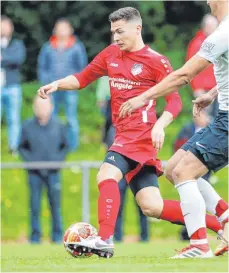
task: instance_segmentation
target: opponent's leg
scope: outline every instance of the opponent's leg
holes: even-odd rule
[[[198,178],[197,180],[197,184],[200,191],[204,199],[206,206],[207,211],[217,216],[219,220],[219,222],[223,223],[228,222],[229,211],[228,210],[228,205],[226,201],[222,199],[212,186],[209,183],[209,182],[202,178]],[[174,183],[173,180],[172,175],[173,171],[182,158],[187,154],[187,151],[189,147],[189,142],[188,142],[171,157],[168,162],[165,169],[165,174],[167,179],[172,183]]]
[[[178,163],[182,158],[182,157],[186,155],[187,152],[185,150],[181,149],[180,149],[178,150],[177,150],[175,154],[169,159],[166,165],[164,173],[167,179],[173,184],[174,184],[172,176],[172,173],[174,169]]]
[[[173,258],[185,258],[198,257],[205,258],[212,257],[212,253],[209,246],[207,238],[206,225],[205,214],[206,216],[206,209],[205,202],[201,194],[197,185],[196,179],[201,176],[208,172],[207,168],[196,156],[189,152],[179,161],[179,162],[173,171],[172,177],[177,189],[180,196],[181,202],[181,207],[190,240],[190,247],[183,250],[177,255]]]
[[[218,237],[221,241],[215,252],[215,255],[222,255],[228,248],[228,233],[221,230],[223,229],[227,229],[228,223],[228,217],[229,211],[227,202],[222,199],[215,190],[210,184],[209,182],[202,178],[197,178],[197,184],[199,189],[204,199],[206,206],[207,211],[217,216],[217,218],[220,224],[216,223],[215,217],[206,214],[206,224],[208,228],[218,233],[219,237]],[[187,151],[192,143],[192,141],[187,142],[181,149],[176,152],[168,162],[165,170],[165,174],[168,180],[173,183],[172,173],[176,166],[185,155],[186,155]],[[176,203],[172,204],[169,204],[169,206],[164,206],[164,212],[162,215],[166,213],[168,217],[173,218],[174,213],[176,216],[180,214],[175,214],[175,209],[170,210],[174,206],[176,206]],[[168,208],[168,213],[166,212],[166,208]]]
[[[158,187],[158,180],[154,167],[144,166],[136,176],[132,180],[130,183],[130,187],[135,196],[137,202],[146,216],[151,217],[158,218],[163,220],[168,221],[174,224],[185,225],[184,218],[181,209],[179,201],[173,200],[163,200],[160,194]],[[215,216],[206,215],[206,221],[207,227],[218,234],[222,229],[221,225],[220,225]]]
[[[229,211],[228,210],[228,205],[219,195],[214,189],[205,179],[201,178],[200,177],[197,181],[198,187],[205,201],[207,210],[208,211],[213,214],[217,216],[219,220],[219,222],[228,222]]]

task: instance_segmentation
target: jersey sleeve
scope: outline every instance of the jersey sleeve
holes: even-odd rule
[[[166,111],[170,112],[173,116],[174,120],[175,119],[182,109],[182,102],[179,94],[177,90],[174,90],[174,92],[169,94],[170,95],[165,96],[166,104],[164,111]],[[168,59],[162,56],[163,57],[158,58],[158,60],[155,67],[154,68],[154,77],[157,83],[158,83],[161,81],[168,75],[173,71],[173,69]]]
[[[218,58],[222,55],[228,51],[228,30],[226,30],[224,26],[221,27],[221,29],[219,25],[219,28],[204,40],[200,49],[197,53],[198,56],[200,56],[205,59],[212,63],[215,63]]]
[[[106,48],[98,54],[86,67],[86,68],[79,73],[74,74],[74,75],[78,80],[80,84],[80,89],[84,88],[85,87],[97,79],[103,76],[106,76],[107,74],[107,62],[108,48]]]

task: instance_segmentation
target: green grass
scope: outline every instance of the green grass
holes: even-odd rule
[[[118,244],[116,245],[115,254],[112,259],[105,259],[94,256],[86,259],[74,258],[67,253],[62,245],[52,245],[48,244],[38,245],[18,245],[14,244],[2,245],[2,271],[5,272],[86,272],[227,272],[228,268],[227,257],[216,257],[205,260],[173,260],[167,259],[175,254],[174,248],[180,249],[185,246],[185,243],[176,241],[166,240],[156,240],[149,243],[140,243]],[[212,245],[215,246],[215,240]]]

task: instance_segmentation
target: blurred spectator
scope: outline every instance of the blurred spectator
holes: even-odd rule
[[[113,143],[115,135],[115,129],[112,123],[111,107],[110,94],[109,80],[107,76],[106,76],[99,78],[97,81],[97,88],[96,90],[97,104],[102,114],[104,115],[105,121],[103,128],[103,135],[102,140],[108,149]]]
[[[38,97],[35,97],[33,107],[34,113],[34,117],[24,122],[22,129],[22,135],[19,150],[20,154],[24,160],[29,162],[34,161],[63,161],[68,151],[66,129],[57,118],[52,117],[53,106],[51,100],[51,99],[44,100]],[[30,208],[31,232],[30,239],[31,243],[40,243],[41,234],[40,219],[40,208],[42,189],[45,185],[47,189],[48,198],[50,206],[52,218],[52,241],[56,243],[61,243],[62,239],[61,199],[61,190],[60,171],[57,169],[41,169],[37,170],[28,170],[28,178],[30,193]]]
[[[5,112],[8,131],[8,144],[10,152],[14,154],[17,152],[20,135],[21,126],[20,122],[21,110],[22,97],[21,84],[21,79],[20,70],[21,66],[25,60],[26,54],[25,47],[22,41],[13,37],[14,28],[13,23],[10,18],[3,15],[1,17],[1,93],[1,116],[2,114],[2,108]]]
[[[196,33],[196,35],[191,41],[188,46],[186,60],[188,60],[198,52],[201,46],[203,41],[217,28],[218,24],[218,23],[217,19],[213,16],[209,14],[208,14],[203,17],[201,25],[201,29]],[[210,65],[209,67],[202,72],[197,75],[191,82],[191,86],[193,90],[193,94],[195,98],[202,94],[207,92],[217,85],[216,84],[214,73],[213,70],[213,65]],[[209,114],[214,118],[217,112],[218,108],[217,98],[212,105],[208,108]]]
[[[38,77],[43,85],[69,75],[80,72],[87,64],[87,56],[85,48],[83,44],[79,39],[79,38],[73,35],[73,27],[67,19],[59,19],[56,23],[53,30],[53,35],[47,43],[45,43],[40,52],[38,59]],[[75,150],[79,144],[79,132],[78,113],[77,109],[78,103],[78,92],[74,91],[60,91],[53,94],[54,102],[54,114],[57,116],[61,105],[63,105],[65,109],[65,113],[69,127],[69,133],[68,137],[69,145],[71,151]]]
[[[112,144],[114,140],[115,134],[115,129],[112,124],[111,107],[110,95],[109,80],[107,76],[104,76],[97,80],[97,87],[96,92],[97,100],[97,104],[105,118],[105,121],[103,129],[103,142],[108,149]],[[114,237],[117,242],[121,242],[123,239],[123,212],[126,195],[126,190],[129,187],[124,177],[119,183],[119,187],[121,200],[120,207],[116,223],[115,232]],[[142,212],[140,208],[136,203],[137,208],[139,213],[141,233],[140,234],[140,241],[144,242],[149,240],[149,230],[147,218]]]
[[[207,111],[203,111],[203,109],[200,113],[200,116],[194,119],[193,120],[193,121],[183,127],[179,133],[174,143],[173,147],[173,151],[174,153],[179,149],[180,149],[182,145],[186,143],[194,134],[203,128],[209,125],[211,119]],[[180,234],[180,238],[183,240],[189,240],[189,237],[187,233],[186,227],[183,227]],[[211,174],[210,170],[208,173],[203,176],[204,179],[208,181],[209,181],[209,179]]]

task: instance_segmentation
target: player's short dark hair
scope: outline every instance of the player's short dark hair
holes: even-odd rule
[[[115,22],[120,20],[124,20],[128,22],[130,21],[139,20],[141,23],[142,19],[140,13],[136,8],[130,7],[124,7],[126,8],[121,8],[115,11],[109,15],[109,21],[111,22]]]

